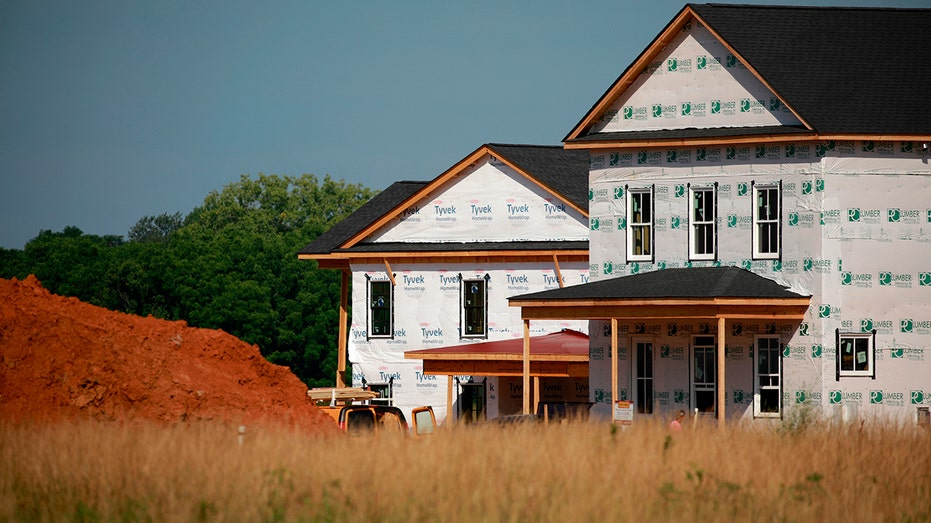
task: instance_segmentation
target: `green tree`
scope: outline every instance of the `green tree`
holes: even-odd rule
[[[20,251],[0,249],[0,276],[24,278],[34,273],[49,291],[127,313],[186,321],[192,326],[221,329],[257,346],[270,361],[287,366],[309,386],[332,385],[335,377],[340,285],[338,272],[316,270],[316,262],[298,261],[296,252],[371,198],[375,191],[326,177],[321,183],[313,174],[297,177],[260,174],[256,180],[244,174],[239,181],[207,195],[202,205],[191,211],[182,221],[180,214],[144,216],[130,229],[127,242],[122,237],[87,235],[74,226],[60,232],[42,231]]]
[[[334,304],[339,303],[339,274],[316,270],[316,263],[297,260],[297,251],[371,198],[375,192],[362,186],[337,182],[327,176],[321,184],[312,174],[295,177],[260,174],[257,180],[245,175],[239,181],[207,196],[202,206],[193,210],[169,241],[172,263],[168,270],[168,286],[176,294],[178,314],[192,325],[221,329],[258,346],[270,361],[289,367],[311,387],[332,384],[335,376],[338,321]]]
[[[133,242],[148,243],[158,243],[163,244],[167,243],[171,235],[182,226],[183,220],[180,212],[170,215],[164,213],[157,216],[146,216],[141,219],[129,230],[128,237],[129,241]]]
[[[24,263],[16,277],[23,278],[33,273],[47,289],[54,293],[66,296],[73,296],[92,304],[113,308],[104,280],[111,256],[123,243],[122,237],[110,235],[106,236],[86,235],[77,227],[67,226],[60,232],[43,230],[25,245],[23,253]]]

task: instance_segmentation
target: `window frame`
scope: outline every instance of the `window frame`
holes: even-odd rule
[[[699,411],[700,414],[717,416],[717,375],[719,371],[717,368],[717,336],[710,334],[693,335],[692,342],[689,374],[691,383],[690,408],[694,410],[698,408],[697,396],[699,391],[706,392],[710,390],[712,395],[711,410]],[[695,374],[696,366],[696,356],[698,348],[705,352],[710,348],[711,356],[710,361],[714,374],[709,382],[703,375],[700,386],[698,379]],[[698,344],[698,338],[709,338],[712,340],[711,344]],[[706,363],[710,360],[705,359]]]
[[[842,332],[838,329],[835,331],[836,337],[835,351],[836,355],[836,379],[838,382],[841,378],[858,377],[867,377],[875,380],[876,374],[876,346],[875,342],[876,330],[868,332]],[[867,368],[860,370],[853,369],[849,370],[844,370],[843,365],[842,344],[845,339],[858,340],[866,340],[867,345],[866,352],[866,356]],[[852,348],[851,361],[856,365],[855,359],[858,351],[855,342]]]
[[[389,279],[373,279],[368,275],[366,275],[367,283],[366,287],[367,297],[367,316],[366,339],[394,339],[394,322],[395,318],[394,309],[394,286]],[[383,284],[387,285],[388,293],[388,303],[387,307],[378,307],[379,310],[387,309],[388,317],[388,332],[384,334],[374,334],[375,316],[375,310],[373,286],[377,284]]]
[[[639,336],[630,338],[630,348],[632,360],[631,365],[631,398],[634,403],[635,412],[639,415],[651,415],[655,413],[655,403],[656,393],[655,386],[656,354],[655,345],[652,337]],[[649,345],[649,361],[642,361],[639,352],[639,344]],[[650,393],[648,398],[640,398],[640,382],[649,383]],[[641,363],[647,363],[649,372],[645,372],[641,377]]]
[[[654,185],[645,187],[633,188],[625,187],[626,215],[627,226],[626,235],[626,254],[627,262],[652,262],[655,258],[655,212]],[[646,237],[647,253],[635,254],[634,228],[643,228],[647,233]],[[645,196],[649,206],[648,216],[641,216],[645,213],[640,213],[642,220],[634,221],[635,216],[634,207],[635,197],[639,198]],[[640,198],[640,205],[642,210],[644,200]]]
[[[754,181],[751,193],[752,197],[752,259],[781,259],[782,247],[782,185],[780,181],[756,184]],[[761,207],[758,203],[760,193],[766,191],[775,191],[775,203],[778,207],[775,214],[775,218],[760,218],[759,213]],[[775,226],[774,250],[764,252],[760,247],[762,238],[761,231],[762,226]]]
[[[488,274],[480,278],[473,278],[465,279],[460,273],[460,338],[467,339],[488,339],[488,292],[490,277]],[[466,304],[468,284],[475,283],[482,285],[482,295],[480,304]],[[481,332],[473,333],[467,333],[470,316],[469,311],[479,309],[480,311],[482,326]]]
[[[753,414],[755,418],[780,418],[782,414],[782,387],[783,383],[782,344],[779,336],[767,335],[758,335],[754,339],[755,346],[753,366],[754,377]],[[777,408],[775,412],[762,412],[761,390],[776,390],[776,396]],[[775,346],[766,347],[770,357],[770,372],[764,374],[760,372],[760,359],[762,355],[761,340],[775,341]],[[777,379],[777,384],[773,386],[771,380],[768,386],[762,386],[760,377],[765,377]],[[775,360],[777,367],[776,372],[772,372],[772,364]],[[775,347],[775,358],[771,358]]]
[[[716,260],[718,251],[717,246],[718,235],[717,230],[717,217],[718,213],[717,196],[717,181],[713,184],[703,185],[689,185],[689,212],[688,229],[689,259],[697,261],[702,260]],[[711,217],[706,217],[701,221],[696,221],[696,198],[700,194],[707,198],[706,192],[710,194]],[[698,226],[705,228],[710,227],[711,231],[710,252],[698,253],[696,244],[699,237],[696,230]]]

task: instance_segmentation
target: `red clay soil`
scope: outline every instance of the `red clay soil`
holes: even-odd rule
[[[329,433],[337,429],[331,419],[314,406],[306,396],[307,388],[288,368],[272,364],[262,357],[258,348],[222,331],[189,327],[185,322],[135,316],[113,311],[49,293],[33,275],[24,280],[0,280],[0,421],[37,422],[87,419],[118,422],[151,421],[167,424],[204,420],[255,426],[282,426],[318,433]]]

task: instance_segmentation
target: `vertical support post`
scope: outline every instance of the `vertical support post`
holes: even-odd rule
[[[523,383],[523,414],[530,414],[530,319],[523,319],[523,369],[522,373]]]
[[[347,386],[345,374],[346,373],[348,335],[348,313],[350,274],[350,270],[341,270],[341,289],[339,315],[339,330],[336,381],[336,387],[342,388]]]
[[[533,379],[533,406],[532,413],[536,413],[539,409],[540,397],[540,377],[536,375]]]
[[[726,370],[726,356],[725,352],[726,342],[725,317],[718,317],[718,324],[717,371],[716,396],[717,404],[716,409],[718,421],[718,429],[725,429]]]
[[[618,401],[617,394],[619,381],[618,374],[618,322],[617,318],[611,318],[611,352],[610,356],[611,370],[611,418],[613,423],[616,402]]]
[[[446,400],[447,411],[445,424],[447,428],[451,428],[453,423],[454,418],[453,413],[453,383],[454,379],[453,375],[448,375],[447,378],[447,402]]]

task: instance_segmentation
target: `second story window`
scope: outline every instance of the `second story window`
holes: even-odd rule
[[[715,260],[717,240],[716,233],[716,219],[717,215],[716,198],[716,188],[713,184],[708,186],[689,186],[689,197],[691,204],[689,220],[689,259],[694,260]]]
[[[488,275],[483,279],[462,279],[461,335],[463,338],[474,337],[487,337],[487,287]]]
[[[627,190],[627,261],[652,261],[654,256],[653,235],[653,190],[651,186],[646,188],[632,189]]]
[[[776,259],[780,258],[781,234],[780,224],[781,220],[781,197],[779,184],[755,184],[753,188],[753,258],[758,259]]]
[[[389,338],[393,336],[393,292],[391,281],[370,281],[368,282],[369,300],[369,315],[368,338]]]
[[[875,379],[874,354],[875,331],[868,333],[846,333],[837,331],[837,379],[844,377],[869,377]]]

